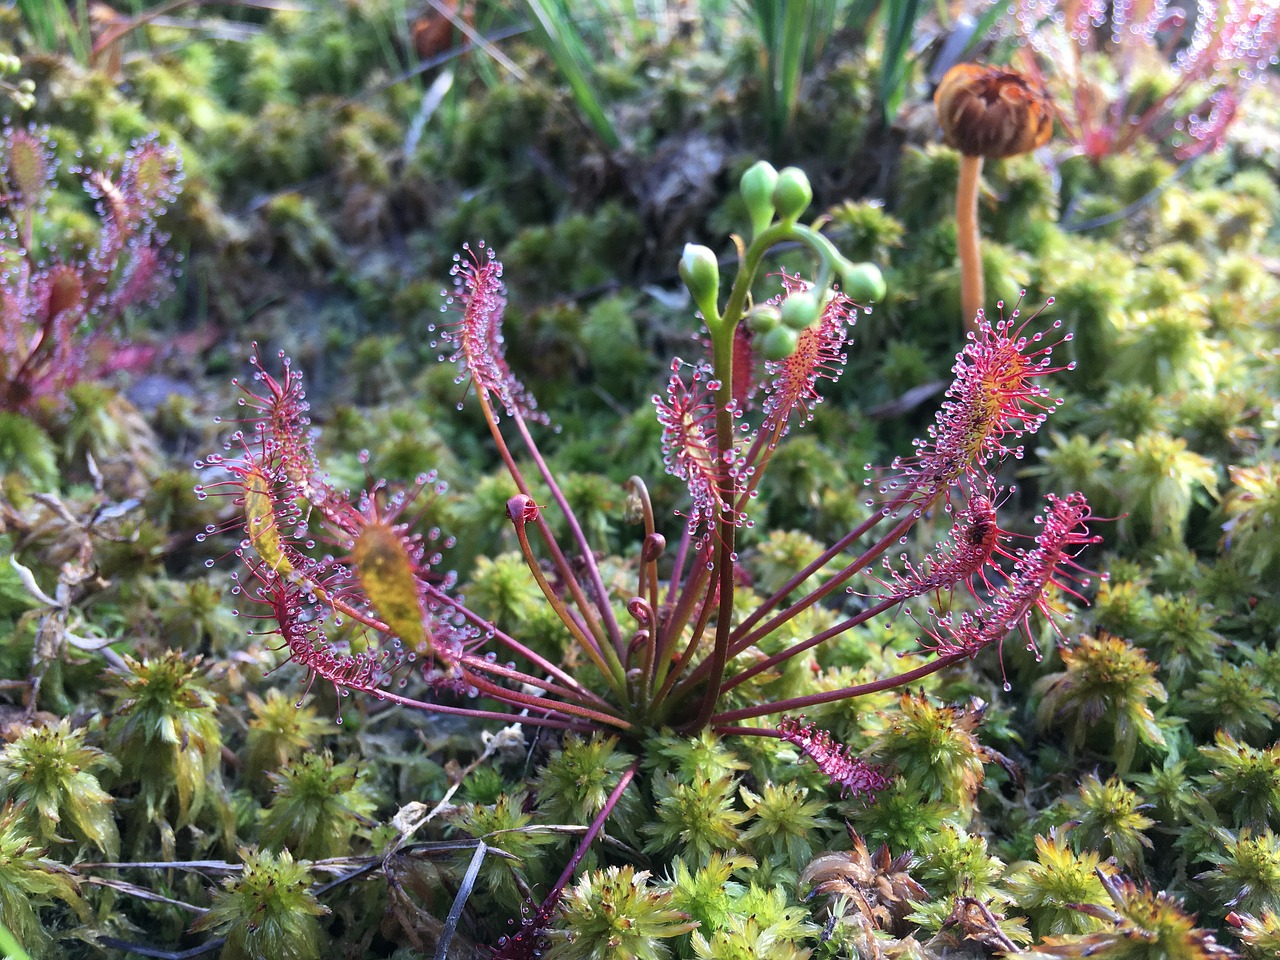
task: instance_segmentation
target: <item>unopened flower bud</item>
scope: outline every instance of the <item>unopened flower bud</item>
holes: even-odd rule
[[[634,489],[628,488],[623,505],[623,521],[629,524],[635,524],[642,523],[645,515],[644,508],[644,501],[640,494]]]
[[[719,285],[719,272],[717,257],[708,247],[691,243],[685,245],[679,265],[679,274],[705,318],[710,320],[718,317],[717,304]]]
[[[776,306],[769,304],[761,304],[754,307],[748,314],[746,319],[749,330],[758,335],[766,334],[781,322],[781,313]]]
[[[774,167],[766,161],[762,160],[757,162],[745,171],[740,181],[740,190],[752,223],[753,236],[757,236],[771,224],[774,214],[773,193],[778,180],[778,173]]]
[[[778,178],[772,194],[773,205],[782,221],[795,222],[812,201],[812,188],[805,172],[797,167],[787,167],[778,173]]]
[[[791,294],[783,303],[781,307],[781,321],[783,325],[793,331],[799,332],[813,325],[818,319],[821,313],[821,305],[816,294],[811,291],[802,291]]]
[[[767,360],[785,360],[794,354],[798,345],[798,333],[786,326],[780,325],[771,330],[760,339],[760,353]]]
[[[970,63],[960,63],[949,69],[935,92],[934,100],[945,143],[966,155],[995,159],[1025,153],[1044,145],[1053,133],[1053,113],[1047,94],[1023,75],[1012,71]]]
[[[844,265],[840,272],[844,295],[859,303],[879,302],[883,300],[887,292],[887,287],[878,265],[868,262]]]
[[[536,520],[539,514],[539,508],[533,498],[524,494],[517,494],[509,499],[507,503],[507,514],[509,519],[518,526]]]

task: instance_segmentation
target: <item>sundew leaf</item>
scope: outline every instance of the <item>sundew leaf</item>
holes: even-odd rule
[[[419,589],[412,559],[403,539],[388,523],[369,523],[361,528],[352,551],[352,558],[362,586],[373,608],[412,652],[424,653],[429,650],[429,639],[419,598]]]

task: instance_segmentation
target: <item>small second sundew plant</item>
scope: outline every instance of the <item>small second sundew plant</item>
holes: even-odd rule
[[[113,340],[113,328],[128,309],[154,301],[168,283],[171,271],[165,248],[168,237],[157,229],[157,220],[177,198],[184,180],[178,151],[151,138],[136,142],[111,170],[82,166],[73,168],[95,206],[90,235],[77,244],[68,239],[63,250],[47,235],[48,205],[57,183],[59,162],[48,130],[0,128],[0,344],[0,411],[27,413],[42,404],[58,407],[65,403],[68,390],[98,368],[109,369],[122,347]],[[95,350],[106,355],[95,361]]]
[[[673,360],[666,388],[653,397],[667,471],[687,485],[689,498],[676,524],[657,516],[641,476],[627,483],[627,511],[640,529],[623,575],[604,566],[537,441],[550,422],[507,363],[502,326],[505,298],[501,263],[483,244],[457,256],[443,322],[432,329],[443,359],[471,389],[517,491],[505,508],[529,576],[562,625],[572,649],[560,652],[497,627],[465,604],[445,563],[448,534],[414,526],[444,488],[428,473],[404,492],[377,481],[354,495],[335,488],[317,461],[302,381],[287,359],[270,369],[254,348],[254,383],[244,385],[243,418],[222,453],[199,465],[216,478],[199,492],[233,496],[244,534],[237,554],[248,569],[237,580],[243,615],[261,616],[290,658],[346,695],[354,691],[416,709],[616,738],[641,757],[658,733],[780,738],[830,778],[843,795],[874,794],[888,777],[803,715],[826,704],[911,685],[1021,631],[1030,643],[1033,615],[1055,613],[1062,595],[1076,595],[1088,578],[1075,557],[1093,541],[1084,495],[1048,496],[1033,539],[1005,530],[996,512],[1008,497],[994,474],[1057,405],[1043,379],[1068,367],[1052,360],[1055,333],[1035,328],[1041,316],[980,318],[952,367],[955,378],[928,434],[851,495],[865,502],[865,518],[765,596],[746,591],[738,544],[779,443],[813,417],[823,383],[840,378],[858,313],[884,293],[878,269],[846,260],[817,227],[799,222],[812,197],[805,174],[761,163],[747,170],[740,185],[752,222],[750,239],[735,237],[738,270],[726,289],[712,250],[689,244],[678,267],[704,322],[705,356]],[[899,672],[836,689],[770,696],[770,682],[823,643],[916,600],[907,622],[919,625],[919,649]],[[563,874],[500,951],[507,957],[534,955],[580,860],[640,768],[638,759],[618,773]],[[751,291],[767,254],[779,244],[800,244],[815,258],[812,280],[783,273],[776,297],[755,303]],[[910,530],[925,516],[950,522],[950,534],[928,556],[910,561],[897,557]]]

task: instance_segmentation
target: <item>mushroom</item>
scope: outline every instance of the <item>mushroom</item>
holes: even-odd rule
[[[978,310],[983,306],[984,286],[977,215],[978,186],[984,157],[995,159],[1018,155],[1040,147],[1050,139],[1053,126],[1052,109],[1047,94],[1021,74],[1001,68],[961,62],[946,72],[933,97],[945,143],[962,153],[957,200],[957,235],[961,272],[961,299],[967,329],[976,331]]]

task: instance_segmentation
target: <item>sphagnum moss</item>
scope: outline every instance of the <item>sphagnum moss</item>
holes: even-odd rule
[[[119,769],[118,761],[100,749],[86,743],[88,730],[74,730],[66,718],[55,724],[29,727],[0,750],[0,802],[15,803],[44,843],[66,842],[72,839],[93,847],[111,861],[119,855],[120,839],[112,809],[115,801],[102,787],[94,771]]]
[[[214,892],[210,909],[192,924],[192,931],[212,931],[226,938],[220,954],[221,960],[256,960],[267,956],[287,960],[318,960],[323,954],[323,934],[317,918],[329,912],[311,893],[310,863],[296,861],[287,849],[277,854],[243,848],[240,852],[242,867],[240,873],[225,880],[221,889]]]

